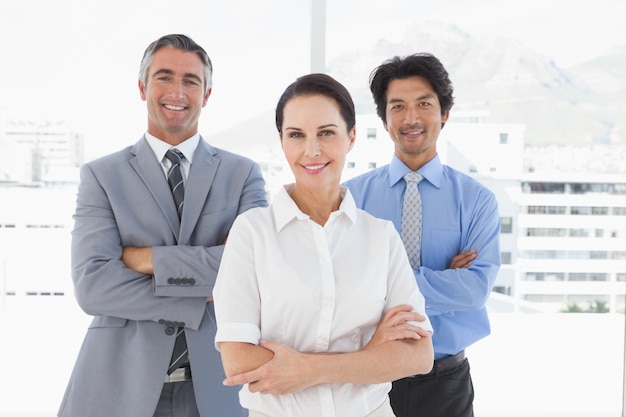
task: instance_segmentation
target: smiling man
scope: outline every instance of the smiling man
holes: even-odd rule
[[[248,159],[211,146],[198,134],[198,120],[211,92],[212,63],[203,48],[185,35],[167,35],[149,45],[142,59],[138,83],[141,99],[147,102],[148,128],[144,136],[132,146],[86,164],[82,167],[72,234],[72,273],[77,301],[83,310],[94,317],[79,354],[58,415],[65,417],[100,417],[122,416],[145,417],[217,417],[246,415],[238,402],[237,389],[221,384],[225,377],[219,354],[213,347],[216,332],[212,293],[228,232],[237,215],[253,207],[267,205],[264,181],[259,166]]]
[[[472,417],[474,392],[465,348],[489,334],[490,330],[485,304],[495,281],[500,265],[499,238],[500,223],[497,203],[493,193],[470,177],[441,163],[437,153],[436,143],[442,128],[448,120],[453,103],[453,88],[447,72],[439,60],[430,54],[416,54],[404,58],[396,57],[385,62],[372,72],[370,86],[379,115],[394,144],[394,155],[390,163],[346,182],[359,208],[381,218],[391,220],[403,237],[417,283],[426,300],[426,311],[433,325],[434,366],[430,373],[394,381],[390,394],[391,404],[397,417],[421,416],[438,417]],[[418,227],[412,229],[411,222]]]

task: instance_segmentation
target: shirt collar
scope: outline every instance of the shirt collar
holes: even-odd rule
[[[293,190],[295,184],[291,183],[283,186],[274,198],[272,205],[273,209],[275,225],[278,234],[288,223],[294,220],[306,220],[310,217],[301,211],[291,197],[289,193]],[[344,217],[353,225],[356,220],[356,213],[357,211],[356,204],[348,188],[344,186],[340,186],[342,200],[338,211],[331,213],[329,222],[338,217]]]
[[[162,161],[166,153],[172,146],[165,142],[146,132],[145,137],[156,156],[158,161]],[[198,144],[200,137],[199,133],[196,133],[195,135],[185,140],[175,147],[177,149],[181,152],[190,163],[192,162],[193,155]]]
[[[443,166],[437,153],[434,157],[417,171],[436,188],[440,188],[443,175]],[[394,153],[392,160],[389,165],[389,183],[390,187],[394,186],[398,181],[402,180],[405,174],[411,171]]]

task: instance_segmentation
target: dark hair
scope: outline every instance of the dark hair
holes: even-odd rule
[[[164,47],[169,47],[181,50],[187,52],[195,52],[204,64],[204,93],[212,86],[212,77],[213,69],[211,60],[205,50],[188,36],[180,34],[172,34],[163,36],[150,44],[145,51],[140,65],[139,78],[143,83],[147,85],[148,70],[152,63],[153,55],[160,49]]]
[[[378,116],[386,123],[386,112],[387,90],[390,82],[397,79],[405,79],[416,76],[422,77],[429,83],[436,93],[441,107],[442,116],[451,109],[454,103],[453,91],[453,87],[446,70],[438,58],[428,53],[420,53],[404,57],[396,56],[388,60],[373,70],[370,76],[370,87],[376,106]]]
[[[288,101],[298,96],[315,95],[321,95],[332,99],[338,104],[341,115],[346,123],[348,131],[355,127],[356,120],[354,103],[348,90],[340,83],[333,78],[325,74],[316,73],[305,75],[300,77],[286,88],[279,100],[276,109],[276,126],[279,133],[282,133],[282,127],[284,116],[284,109]]]

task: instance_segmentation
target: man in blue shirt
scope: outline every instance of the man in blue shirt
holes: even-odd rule
[[[395,57],[385,62],[371,73],[370,86],[379,115],[394,144],[395,151],[391,163],[345,182],[359,207],[378,217],[391,220],[400,233],[403,201],[406,189],[405,174],[413,170],[424,177],[417,185],[422,202],[421,264],[414,266],[414,276],[426,300],[426,310],[434,329],[435,364],[431,373],[395,381],[389,397],[396,416],[472,417],[474,393],[469,366],[463,350],[491,332],[485,305],[494,284],[500,265],[499,235],[500,221],[496,199],[492,192],[472,178],[441,163],[436,150],[436,143],[440,132],[448,119],[453,102],[453,88],[447,72],[439,60],[430,54],[416,54],[404,58]]]

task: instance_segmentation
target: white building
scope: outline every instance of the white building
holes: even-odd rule
[[[625,312],[626,272],[626,175],[540,175],[526,174],[522,180],[522,191],[520,201],[518,251],[517,266],[518,276],[516,294],[526,300],[540,302],[555,308],[563,308],[564,304],[571,309],[577,308],[616,312]]]
[[[76,180],[78,168],[83,161],[84,155],[84,149],[83,138],[64,123],[60,122],[37,121],[0,118],[0,180],[5,182],[32,183],[40,182],[53,183],[63,182],[70,178]]]
[[[0,308],[24,298],[65,296],[72,291],[69,265],[71,218],[74,211],[79,166],[83,163],[83,138],[63,123],[55,123],[0,119],[0,210]]]

